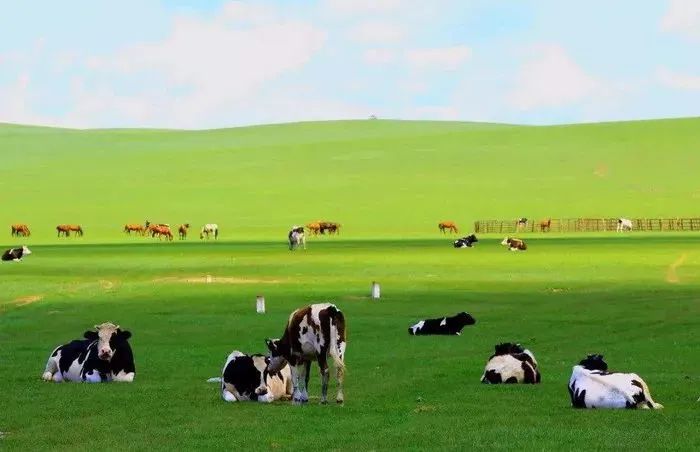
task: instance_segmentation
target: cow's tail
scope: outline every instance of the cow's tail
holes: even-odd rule
[[[344,358],[346,346],[346,336],[345,321],[343,313],[339,310],[337,310],[332,318],[333,320],[330,330],[331,345],[329,348],[329,353],[333,359],[338,374],[338,378],[343,379],[345,372]]]
[[[207,383],[219,383],[223,380],[222,379],[221,377],[215,377],[207,379]]]

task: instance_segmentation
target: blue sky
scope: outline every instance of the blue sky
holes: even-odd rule
[[[147,127],[206,128],[289,121],[365,118],[372,114],[385,118],[483,121],[534,124],[549,124],[700,115],[700,0],[672,0],[563,2],[551,0],[328,0],[192,1],[123,0],[119,2],[72,0],[68,2],[0,0],[0,121],[78,127]]]

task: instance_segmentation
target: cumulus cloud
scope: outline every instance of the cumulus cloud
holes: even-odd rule
[[[657,69],[657,78],[661,84],[679,90],[696,91],[700,91],[700,76],[691,75],[677,72],[664,68]]]
[[[406,51],[405,55],[405,59],[408,63],[416,68],[423,69],[431,69],[454,70],[458,69],[462,64],[470,58],[472,52],[469,47],[462,45],[438,48],[415,49]]]
[[[662,19],[660,25],[662,31],[677,33],[693,40],[700,40],[700,1],[694,0],[670,0],[669,7]]]
[[[357,42],[379,44],[383,44],[400,42],[405,36],[405,30],[400,26],[393,23],[385,22],[367,21],[352,27],[348,33],[350,39]]]

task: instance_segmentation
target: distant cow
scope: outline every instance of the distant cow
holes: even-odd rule
[[[409,335],[460,335],[463,328],[468,325],[473,325],[477,322],[471,315],[465,312],[454,315],[456,316],[431,319],[421,320],[414,325],[408,328]]]
[[[617,232],[631,231],[633,227],[632,221],[628,219],[624,218],[619,218],[617,224]]]
[[[58,234],[57,235],[59,238],[62,234],[66,237],[69,236],[71,231],[75,232],[77,236],[83,236],[83,230],[80,225],[72,224],[63,224],[57,226],[56,229]]]
[[[478,242],[478,240],[475,234],[470,234],[470,235],[460,238],[454,241],[453,244],[454,248],[457,248],[472,247],[474,243]]]
[[[458,233],[458,229],[456,224],[452,221],[441,221],[438,225],[439,230],[444,234],[447,231],[449,231],[456,234]]]
[[[283,366],[278,372],[270,372],[268,368],[270,358],[259,354],[249,355],[244,354],[239,351],[233,351],[228,357],[222,371],[221,377],[209,379],[208,382],[221,382],[221,395],[223,400],[230,402],[250,400],[261,402],[272,402],[276,400],[291,398],[292,390],[291,372],[288,365]]]
[[[527,250],[527,245],[523,240],[515,238],[507,237],[500,243],[503,245],[508,247],[510,251],[523,251]]]
[[[200,239],[204,239],[205,238],[208,240],[210,237],[210,235],[213,235],[215,239],[218,239],[219,231],[218,225],[216,224],[206,224],[201,228],[200,233]]]
[[[288,363],[291,367],[291,373],[293,388],[293,402],[296,404],[309,402],[307,388],[311,361],[317,361],[321,372],[322,383],[321,394],[321,404],[327,403],[327,395],[329,376],[328,356],[332,357],[336,369],[338,388],[336,400],[339,404],[344,402],[343,385],[345,365],[344,358],[346,347],[345,319],[342,313],[335,305],[327,303],[309,305],[296,310],[290,315],[281,339],[267,339],[266,343],[272,357],[268,367],[269,372],[278,372]]]
[[[569,383],[569,391],[573,408],[624,408],[660,409],[664,407],[652,399],[647,385],[637,374],[629,373],[607,372],[608,367],[601,354],[591,354],[574,367]]]
[[[29,229],[27,225],[25,224],[14,224],[12,225],[11,226],[11,235],[14,237],[29,237],[31,234]]]
[[[28,255],[32,253],[27,246],[23,246],[20,248],[11,248],[7,250],[3,253],[1,257],[2,261],[13,261],[18,262],[22,260],[23,256]]]
[[[135,368],[132,350],[128,342],[131,332],[121,330],[119,326],[111,323],[103,323],[95,326],[95,331],[88,331],[84,333],[85,340],[75,340],[67,344],[59,346],[51,353],[42,376],[43,380],[56,382],[71,381],[96,383],[113,381],[124,382],[132,382],[135,375]]]
[[[288,234],[289,249],[294,250],[301,246],[306,250],[304,227],[294,225],[291,229]]]
[[[541,377],[535,357],[529,350],[523,348],[520,344],[508,343],[503,343],[495,346],[495,352],[489,359],[485,367],[484,372],[481,378],[481,383],[494,384],[504,383],[508,384],[515,383],[537,384],[541,382]]]

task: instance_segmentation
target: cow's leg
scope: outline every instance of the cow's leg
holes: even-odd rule
[[[323,348],[321,352],[317,355],[317,359],[320,371],[321,379],[321,397],[320,404],[327,404],[327,396],[329,377],[329,368],[327,360],[327,353],[324,353]]]
[[[55,381],[59,382],[62,380],[55,380],[55,376],[60,375],[58,364],[58,360],[52,356],[50,356],[47,362],[44,373],[43,372],[42,379],[45,381]]]
[[[301,362],[294,366],[291,366],[292,372],[292,377],[294,381],[293,403],[300,404],[308,402],[308,394],[305,385],[306,376],[307,372],[305,372],[306,366],[304,362]]]

